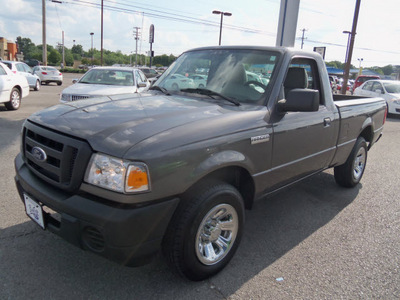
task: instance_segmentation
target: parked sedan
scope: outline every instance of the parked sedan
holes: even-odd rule
[[[0,62],[0,103],[4,103],[8,110],[17,110],[20,106],[22,98],[29,95],[29,87],[27,79],[23,76],[18,73],[14,73],[4,64]]]
[[[38,91],[39,90],[41,86],[40,79],[37,75],[33,73],[32,69],[25,63],[24,62],[10,61],[1,61],[14,73],[18,73],[21,75],[25,76],[28,82],[30,88],[32,88],[36,91]]]
[[[74,84],[63,90],[60,97],[60,102],[64,103],[77,100],[97,97],[131,93],[139,93],[149,90],[150,84],[143,72],[138,69],[129,67],[94,67],[87,72],[78,80],[74,80]]]
[[[193,80],[194,79],[192,79],[180,74],[173,74],[165,79],[163,82],[162,87],[168,90],[172,90],[177,91],[181,89],[192,88],[196,88],[196,86]]]
[[[374,97],[381,97],[386,100],[388,109],[388,113],[395,114],[400,114],[400,82],[392,80],[369,80],[364,82],[361,86],[355,89],[354,94],[355,95]]]
[[[193,80],[196,88],[204,88],[207,84],[207,75],[202,75],[196,74],[194,75],[190,75],[189,78]]]
[[[58,83],[56,84],[58,85],[62,85],[63,80],[63,76],[61,72],[59,72],[56,68],[48,66],[36,66],[32,69],[34,73],[39,76],[42,85],[43,84],[48,84],[52,82]]]

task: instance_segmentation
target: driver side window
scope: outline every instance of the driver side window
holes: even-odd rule
[[[313,59],[303,58],[294,58],[289,66],[284,83],[284,92],[286,97],[290,90],[295,89],[305,89],[318,90],[320,95],[320,105],[324,105],[324,100],[322,96],[323,95],[320,82],[320,77],[318,72],[318,68],[316,63]]]

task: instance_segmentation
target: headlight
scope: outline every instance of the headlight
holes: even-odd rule
[[[392,102],[399,105],[400,105],[400,99],[397,99]]]
[[[60,100],[66,102],[70,101],[70,95],[68,94],[61,94],[60,96]]]
[[[149,172],[147,166],[142,163],[126,161],[117,158],[102,154],[93,154],[85,175],[85,180],[86,182],[103,188],[122,193],[128,193],[145,192],[150,190]]]

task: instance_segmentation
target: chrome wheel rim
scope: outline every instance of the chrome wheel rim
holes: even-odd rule
[[[234,207],[228,204],[221,204],[211,209],[204,217],[198,229],[196,237],[195,250],[198,259],[205,265],[214,265],[223,259],[229,252],[235,241],[239,227],[238,215]]]
[[[14,108],[18,107],[20,103],[20,96],[19,92],[14,90],[13,92],[12,90],[11,99],[11,103]]]
[[[353,168],[353,177],[356,181],[360,179],[363,173],[365,167],[366,159],[366,151],[364,147],[361,147],[358,151],[356,157],[354,161]]]

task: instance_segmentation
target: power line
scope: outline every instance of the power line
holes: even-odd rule
[[[145,9],[151,12],[142,12],[138,10],[109,5],[104,5],[104,9],[111,11],[139,14],[144,14],[151,17],[169,20],[194,24],[199,24],[207,26],[218,27],[220,25],[218,22],[195,18],[191,16],[185,16],[183,15],[170,13],[166,14],[161,11],[150,9]],[[257,29],[250,28],[232,25],[226,24],[223,28],[234,30],[250,33],[271,35],[275,36],[275,33],[268,32]],[[88,1],[82,0],[72,0],[73,2],[68,1],[64,1],[64,3],[89,7],[98,8],[100,4]],[[136,6],[112,2],[115,5],[121,5],[131,7],[138,7]]]

